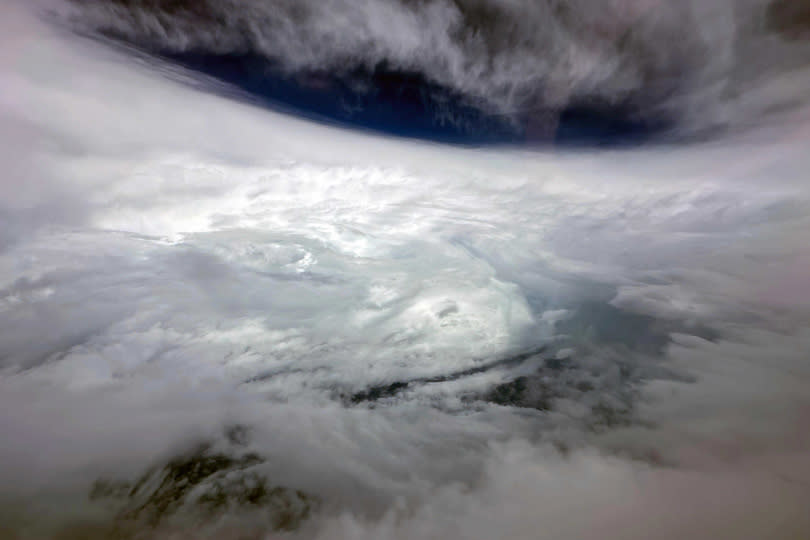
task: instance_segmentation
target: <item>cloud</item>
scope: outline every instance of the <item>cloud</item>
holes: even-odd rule
[[[432,493],[425,504],[414,509],[393,511],[382,520],[371,523],[345,515],[324,523],[318,538],[545,538],[553,539],[583,538],[632,539],[650,538],[715,537],[760,538],[763,534],[784,539],[803,534],[809,524],[798,500],[807,496],[798,485],[787,487],[783,481],[755,470],[706,472],[660,471],[592,454],[580,454],[564,460],[554,454],[519,444],[511,444],[497,449],[474,490],[452,485]]]
[[[384,65],[396,71],[417,73],[490,113],[536,123],[568,106],[627,106],[637,121],[675,123],[680,136],[702,135],[718,128],[744,129],[774,115],[776,100],[781,108],[795,108],[807,82],[807,70],[797,69],[801,58],[808,59],[805,46],[776,39],[759,24],[769,3],[765,0],[733,0],[674,3],[644,0],[599,2],[597,10],[591,0],[561,2],[470,0],[415,2],[367,0],[358,3],[339,0],[308,2],[233,0],[225,2],[132,2],[120,0],[102,3],[76,1],[67,19],[79,29],[111,35],[156,52],[226,54],[254,54],[287,74],[314,73],[347,74]],[[781,90],[772,89],[775,80]]]
[[[336,130],[237,103],[176,82],[178,76],[48,26],[14,3],[3,21],[1,126],[1,215],[7,224],[0,252],[0,478],[4,513],[33,500],[47,511],[69,500],[86,512],[85,488],[101,475],[135,476],[198,441],[221,438],[223,425],[249,425],[251,448],[267,458],[263,471],[277,482],[323,497],[326,508],[296,534],[305,537],[507,537],[600,538],[796,536],[807,530],[807,347],[807,307],[801,270],[808,262],[805,119],[799,114],[776,136],[765,130],[703,146],[592,153],[524,153],[503,148],[473,151]],[[538,362],[478,373],[472,378],[416,385],[386,401],[348,406],[339,396],[378,385],[463,371],[541,345],[564,368],[537,373]],[[551,410],[519,410],[481,400],[485,390],[524,374],[550,392]],[[592,422],[589,409],[629,397],[632,416],[609,427]],[[69,518],[46,513],[57,528]]]

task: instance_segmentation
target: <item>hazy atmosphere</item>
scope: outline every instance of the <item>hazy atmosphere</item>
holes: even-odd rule
[[[803,540],[810,532],[810,2],[779,0],[5,0],[0,15],[0,539],[136,539]]]

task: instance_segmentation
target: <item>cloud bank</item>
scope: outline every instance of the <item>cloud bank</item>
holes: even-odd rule
[[[86,497],[97,479],[131,482],[206,441],[221,453],[236,452],[227,427],[245,426],[237,451],[257,454],[256,464],[227,474],[253,474],[321,501],[312,515],[293,531],[273,532],[260,508],[237,504],[212,515],[194,510],[195,491],[184,495],[186,513],[135,529],[138,537],[236,537],[246,533],[297,538],[753,538],[796,538],[808,533],[808,442],[809,254],[806,241],[810,200],[805,183],[807,116],[795,111],[790,122],[702,146],[589,153],[531,153],[505,149],[468,150],[343,131],[226,100],[190,77],[74,36],[33,16],[29,5],[11,4],[2,20],[1,99],[0,304],[0,509],[7,537],[106,536],[125,512]],[[354,403],[350,396],[380,388],[379,398]]]
[[[407,1],[402,0],[320,1],[239,0],[190,2],[117,0],[103,3],[76,0],[70,9],[62,5],[63,20],[89,34],[109,36],[153,52],[183,58],[206,72],[219,62],[252,57],[247,69],[243,63],[223,71],[252,69],[248,79],[276,74],[299,80],[293,92],[304,93],[316,86],[344,85],[344,115],[352,115],[353,101],[369,102],[368,94],[396,91],[383,85],[385,77],[400,77],[400,85],[409,85],[416,76],[430,84],[428,94],[446,89],[431,102],[435,123],[482,122],[468,117],[476,109],[490,119],[478,128],[502,131],[509,125],[529,139],[545,139],[560,126],[575,131],[589,120],[610,131],[665,130],[671,138],[690,139],[776,120],[802,100],[808,77],[806,66],[810,53],[805,40],[785,39],[795,32],[768,0],[732,0],[668,2],[657,0],[620,0],[600,3],[589,0],[453,0]],[[459,100],[467,107],[458,112],[452,101]],[[244,84],[251,88],[263,88],[255,81]]]

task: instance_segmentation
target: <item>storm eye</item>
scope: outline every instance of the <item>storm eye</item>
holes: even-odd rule
[[[0,0],[0,538],[112,539],[161,538],[433,539],[810,539],[810,143],[810,0]]]

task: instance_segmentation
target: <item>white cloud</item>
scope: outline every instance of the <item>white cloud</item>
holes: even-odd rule
[[[277,481],[319,494],[334,504],[299,535],[334,538],[533,537],[571,538],[724,537],[789,537],[807,531],[807,362],[806,233],[810,201],[804,181],[807,161],[805,139],[758,133],[701,147],[562,154],[448,148],[346,132],[256,109],[179,85],[131,59],[46,27],[13,3],[0,23],[2,62],[0,218],[4,220],[0,262],[0,490],[5,500],[26,493],[68,492],[106,473],[134,474],[196,437],[214,437],[227,422],[251,425],[255,449],[268,457],[267,472]],[[610,399],[638,390],[638,415],[651,424],[595,433],[583,428],[571,399],[556,413],[526,412],[462,400],[459,393],[479,391],[504,379],[497,369],[464,381],[418,386],[379,407],[343,407],[333,396],[379,384],[458,372],[551,339],[570,320],[583,324],[565,353],[598,384],[598,398]],[[624,335],[677,333],[662,357],[634,349]],[[622,382],[620,367],[626,365],[662,380]],[[589,317],[588,304],[625,309],[623,317]],[[575,449],[568,458],[547,447],[549,440]],[[801,136],[806,124],[799,114],[786,129]]]

